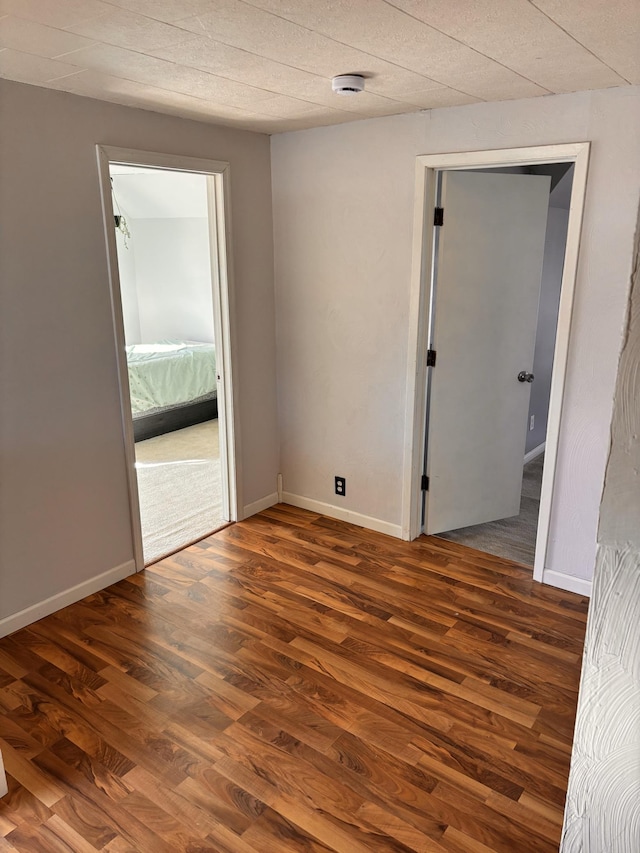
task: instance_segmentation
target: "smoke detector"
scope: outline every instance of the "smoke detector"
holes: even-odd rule
[[[364,90],[365,84],[365,78],[361,75],[343,75],[332,78],[332,90],[336,93],[342,95],[351,95],[356,94]]]

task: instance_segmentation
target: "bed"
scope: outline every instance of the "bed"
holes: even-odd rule
[[[135,442],[139,441],[209,420],[217,417],[217,384],[215,347],[211,344],[186,341],[166,341],[150,344],[139,344],[127,346],[126,351]]]

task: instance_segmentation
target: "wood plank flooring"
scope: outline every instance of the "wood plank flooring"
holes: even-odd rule
[[[532,583],[529,570],[440,539],[424,538],[410,544],[282,505],[233,526],[146,570],[0,641],[0,740],[11,791],[0,803],[0,852],[211,853],[547,853],[558,850],[569,762],[587,605],[586,599]]]

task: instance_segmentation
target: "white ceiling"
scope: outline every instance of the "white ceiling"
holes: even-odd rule
[[[640,0],[262,0],[0,0],[0,77],[175,115],[270,133],[445,106],[528,97],[640,83]],[[333,75],[359,72],[367,77],[366,92],[349,97],[332,94],[330,80]]]

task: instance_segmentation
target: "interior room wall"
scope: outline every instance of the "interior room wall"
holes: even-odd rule
[[[528,453],[545,442],[548,416],[555,341],[568,222],[568,210],[550,206],[548,212],[537,326],[534,356],[532,371],[535,378],[531,388],[528,422],[529,428],[532,416],[534,420],[534,429],[527,428],[525,452]]]
[[[136,279],[135,246],[132,239],[126,238],[120,229],[115,230],[117,248],[121,298],[125,338],[127,345],[138,344],[142,342],[141,336],[140,317]],[[135,227],[132,219],[127,218],[127,226],[132,237]]]
[[[640,850],[640,523],[640,491],[638,480],[640,465],[640,241],[640,217],[637,231],[632,293],[617,381],[611,430],[611,450],[607,466],[601,509],[593,596],[590,605],[561,853],[593,853]]]
[[[628,291],[635,218],[640,192],[640,88],[631,87],[519,101],[471,105],[278,135],[272,139],[272,155],[278,354],[278,385],[284,491],[288,498],[336,513],[351,513],[354,520],[382,522],[390,532],[400,533],[406,396],[407,350],[416,156],[420,154],[590,141],[592,147],[574,308],[545,579],[588,593],[595,559],[597,519],[608,447],[612,399]],[[335,474],[347,477],[346,497],[334,495]]]
[[[213,304],[209,242],[209,226],[207,218],[134,219],[135,237],[135,279],[140,322],[141,343],[153,343],[163,340],[187,340],[213,343]]]
[[[274,493],[279,463],[275,382],[275,347],[269,137],[186,120],[17,83],[0,80],[0,168],[0,280],[2,287],[0,366],[0,631],[6,632],[133,570],[133,552],[107,262],[95,143],[230,162],[235,326],[232,332],[237,355],[235,381],[240,448],[242,505],[250,504]]]

